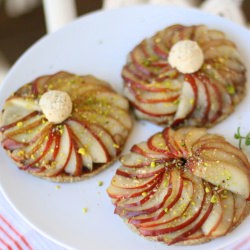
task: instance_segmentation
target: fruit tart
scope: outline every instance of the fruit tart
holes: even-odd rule
[[[124,94],[130,101],[133,106],[136,116],[141,119],[145,119],[155,123],[167,126],[179,126],[184,125],[204,127],[210,127],[224,119],[231,113],[244,96],[246,79],[246,70],[236,46],[222,31],[211,29],[203,25],[186,26],[177,24],[166,28],[160,31],[153,36],[142,41],[129,53],[127,62],[122,71],[122,76],[124,80]]]
[[[134,145],[128,153],[121,156],[120,161],[122,165],[118,168],[107,191],[115,207],[115,213],[125,220],[134,231],[149,239],[163,242],[169,245],[173,244],[190,245],[202,243],[227,234],[235,228],[249,213],[250,167],[248,160],[241,150],[233,146],[221,136],[207,133],[205,128],[184,127],[177,130],[166,128],[161,132],[155,134],[146,141]]]
[[[128,111],[129,106],[127,100],[113,90],[109,84],[90,75],[80,76],[62,71],[54,74],[42,76],[23,86],[7,99],[2,110],[0,123],[1,143],[3,147],[17,164],[19,168],[34,175],[54,181],[65,182],[77,181],[93,175],[106,168],[120,153],[125,143],[132,126],[132,121]]]

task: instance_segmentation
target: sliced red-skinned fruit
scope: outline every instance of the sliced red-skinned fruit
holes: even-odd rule
[[[154,193],[160,191],[159,188],[161,188],[161,181],[157,181],[159,182],[156,182],[148,192],[144,192],[139,195],[135,197],[131,197],[130,199],[120,199],[115,205],[120,208],[119,209],[123,207],[125,209],[141,206],[145,203],[147,202],[153,197]],[[168,187],[169,185],[169,175],[168,178],[165,178],[165,186]]]
[[[223,44],[220,45],[215,48],[211,47],[208,49],[207,49],[205,54],[204,55],[205,60],[210,59],[223,57],[221,58],[229,58],[241,61],[241,57],[238,51],[234,47]]]
[[[35,111],[39,111],[40,109],[38,105],[33,99],[29,98],[24,98],[17,96],[14,95],[7,99],[5,103],[5,112],[3,112],[1,119],[1,126],[9,125],[14,123],[21,119],[22,121],[22,119]]]
[[[225,38],[225,34],[223,32],[216,30],[207,30],[207,36],[211,39],[209,40],[214,40],[221,39]]]
[[[188,155],[188,151],[186,147],[186,142],[185,144],[186,135],[193,129],[190,127],[185,127],[180,129],[173,134],[173,139],[175,142],[175,144],[178,149],[177,151],[179,151],[182,156],[182,158],[186,158],[190,155]]]
[[[114,91],[109,85],[105,84],[97,84],[94,82],[91,81],[82,83],[84,87],[84,88],[79,90],[80,95],[76,95],[76,94],[72,96],[72,99],[78,103],[79,103],[81,99],[82,102],[80,104],[86,105],[90,104],[94,101],[96,100],[95,97],[94,93],[98,93],[103,91],[106,92],[110,92],[114,93]],[[81,98],[82,97],[84,98]]]
[[[162,179],[160,179],[160,185],[158,189],[154,193],[151,198],[144,203],[139,206],[133,207],[134,208],[129,208],[119,207],[117,206],[115,211],[123,217],[125,218],[129,218],[140,215],[152,213],[156,211],[164,205],[164,203],[168,198],[170,194],[168,192],[170,185],[168,185],[168,179],[169,177],[165,175],[164,174]],[[180,172],[174,169],[171,172],[171,178],[170,182],[171,182],[173,186],[174,181],[179,182],[177,181],[182,182],[182,180],[180,177]],[[174,186],[177,187],[178,185]],[[149,190],[150,191],[153,189]]]
[[[193,174],[215,185],[229,190],[234,193],[242,195],[244,198],[248,198],[249,194],[250,187],[250,183],[249,178],[246,172],[242,169],[234,165],[224,162],[219,162],[215,160],[205,161],[198,160],[196,160],[189,166]]]
[[[48,139],[47,134],[50,134],[51,128],[51,124],[48,124],[45,128],[36,135],[32,140],[27,143],[20,149],[19,148],[13,151],[12,152],[13,159],[17,159],[17,161],[21,162],[25,160],[26,161],[24,162],[29,161],[33,160],[31,158],[35,159],[38,154],[38,150],[39,151],[41,155],[43,152],[41,149],[41,145],[45,142],[46,145],[46,140]]]
[[[9,138],[4,138],[6,139],[3,139],[1,143],[4,149],[7,150],[14,151],[14,150],[22,148],[28,146],[28,143],[24,142],[17,141],[13,139]],[[15,156],[13,156],[11,157],[15,160],[16,159]]]
[[[219,151],[217,152],[223,151],[224,154],[231,154],[231,157],[229,158],[236,158],[235,161],[239,160],[243,163],[240,164],[241,166],[243,164],[248,171],[250,169],[248,160],[245,154],[237,148],[226,141],[225,140],[223,137],[217,136],[214,136],[210,135],[212,136],[207,136],[201,139],[195,146],[194,150],[197,152],[198,152],[204,149],[215,149]],[[217,156],[220,158],[217,160],[223,159],[223,154],[222,156]],[[224,157],[225,161],[228,161],[225,159]]]
[[[203,224],[201,228],[204,235],[208,236],[216,229],[220,222],[222,218],[223,214],[223,209],[220,195],[215,192],[214,191],[212,198],[213,196],[213,200],[214,206],[213,204],[213,209],[210,214],[206,220]],[[208,190],[208,192],[212,192],[212,190]]]
[[[120,161],[122,164],[124,166],[128,168],[141,168],[145,166],[149,166],[154,160],[146,157],[145,156],[138,153],[131,152],[126,154],[120,157]]]
[[[187,243],[187,245],[190,241],[190,245],[194,245],[194,243],[197,239],[198,241],[201,240],[205,240],[205,242],[207,238],[208,242],[210,240],[209,237],[205,236],[203,232],[201,231],[203,230],[197,230],[197,231],[189,236],[188,235],[185,239],[185,243]]]
[[[94,133],[97,138],[99,138],[100,142],[101,140],[104,147],[105,146],[109,154],[112,158],[116,157],[120,152],[121,149],[120,149],[119,145],[117,145],[114,138],[113,137],[107,130],[100,126],[96,124],[91,124],[90,123],[89,128],[93,134]]]
[[[155,54],[161,58],[166,60],[168,57],[169,51],[164,45],[162,42],[162,32],[158,32],[160,33],[157,33],[157,35],[153,37],[152,42],[153,40],[152,48]]]
[[[191,128],[191,130],[186,134],[184,142],[189,155],[192,154],[192,149],[194,145],[200,138],[206,134],[206,129],[204,128]]]
[[[185,215],[181,216],[174,220],[157,226],[145,228],[141,227],[139,230],[142,235],[147,236],[157,236],[172,233],[179,230],[183,229],[188,230],[189,226],[193,224],[194,225],[196,220],[198,219],[201,213],[210,203],[210,199],[208,199],[212,196],[206,193],[204,194],[200,193],[203,196],[199,197],[199,201],[195,200],[195,202],[194,203],[193,198],[188,208],[185,212],[184,211]]]
[[[216,50],[218,46],[226,46],[224,45],[231,47],[236,48],[235,44],[229,40],[227,39],[225,39],[221,38],[223,39],[218,39],[212,40],[202,46],[202,50],[203,48],[204,53],[212,47]]]
[[[147,84],[149,84],[151,80],[151,78],[147,78],[149,77],[145,75],[136,69],[136,68],[133,64],[129,64],[125,66],[124,67],[122,71],[122,78],[124,79],[125,83],[125,85],[129,87],[133,84],[133,86],[137,86],[137,84],[140,89],[143,89],[148,90],[144,88],[144,84],[147,88]]]
[[[170,177],[170,178],[169,182],[165,181],[165,185],[168,189],[168,192],[164,199],[164,200],[160,207],[155,211],[149,211],[149,213],[144,214],[133,217],[129,219],[129,222],[138,228],[148,223],[154,222],[161,219],[165,214],[166,209],[169,209],[175,205],[181,196],[184,184],[182,179],[180,176],[180,172],[177,172],[180,170],[171,171],[170,169],[170,172],[165,175]]]
[[[149,62],[152,63],[159,60],[156,59],[160,59],[159,58],[153,50],[152,47],[152,40],[150,39],[145,39],[141,42],[140,47],[141,45],[141,50],[142,50],[146,58],[147,58],[151,61]]]
[[[40,113],[37,111],[32,111],[34,112],[30,112],[25,116],[11,123],[5,125],[0,128],[0,131],[4,133],[4,132],[8,131],[10,132],[20,127],[16,125],[19,123],[21,125],[23,125],[25,123],[29,123],[31,118],[32,119],[37,120],[39,118],[40,120],[40,117],[37,118],[37,115]]]
[[[32,93],[34,96],[38,96],[41,93],[46,92],[44,91],[48,88],[48,84],[47,83],[49,79],[52,76],[46,75],[48,76],[42,76],[35,79],[32,83]]]
[[[132,126],[132,122],[129,115],[125,110],[120,108],[113,105],[108,105],[110,104],[103,105],[103,103],[95,103],[91,104],[85,105],[82,107],[79,105],[77,112],[84,112],[86,111],[97,112],[102,115],[104,115],[108,117],[110,116],[112,118],[117,120],[128,130],[130,130]]]
[[[180,155],[181,157],[181,151],[180,153],[179,148],[177,144],[174,140],[173,138],[175,133],[175,131],[168,127],[164,129],[162,133],[163,137],[168,148],[171,154],[175,156],[177,159]]]
[[[147,167],[141,168],[127,168],[123,166],[121,166],[118,170],[117,168],[116,174],[119,175],[126,177],[135,178],[133,177],[140,178],[146,178],[161,173],[165,171],[165,164],[161,164],[155,163]]]
[[[148,148],[152,150],[153,151],[160,153],[166,154],[170,156],[174,157],[174,154],[172,154],[166,143],[166,142],[165,138],[164,138],[162,133],[157,133],[150,137],[147,142]]]
[[[170,81],[167,81],[167,85],[166,83],[161,81],[159,82],[155,81],[153,82],[148,81],[141,76],[135,75],[135,72],[133,72],[133,67],[131,70],[131,65],[128,69],[128,67],[124,67],[122,74],[122,75],[124,79],[126,83],[127,81],[127,85],[129,84],[133,86],[134,88],[143,90],[148,91],[153,93],[162,92],[167,91],[165,92],[172,91],[179,91],[181,87],[181,82],[176,80],[177,81],[170,79]]]
[[[207,99],[208,101],[208,106],[206,110],[206,118],[204,118],[204,122],[210,121],[212,123],[216,122],[221,116],[223,111],[225,113],[231,112],[230,110],[232,109],[231,104],[231,99],[228,95],[227,91],[224,87],[219,84],[215,83],[213,79],[210,77],[211,78],[206,77],[203,75],[204,76],[199,76],[199,78],[206,88]]]
[[[233,194],[234,198],[234,213],[233,224],[234,224],[233,226],[239,223],[239,222],[246,211],[247,207],[247,200],[240,196],[241,195]]]
[[[196,84],[198,93],[197,94],[197,100],[196,107],[192,115],[192,119],[194,119],[200,123],[204,125],[207,121],[208,116],[211,105],[210,100],[210,98],[206,84],[195,75],[192,76],[194,77]]]
[[[199,216],[205,204],[206,197],[209,196],[205,193],[204,186],[201,181],[195,179],[196,183],[194,183],[195,187],[195,193],[193,194],[191,202],[189,204],[188,208],[185,210],[183,215],[178,217],[176,220],[167,222],[153,227],[152,228],[140,227],[139,230],[142,235],[147,236],[156,236],[160,235],[177,231],[186,227],[193,223]]]
[[[44,139],[40,144],[37,150],[31,154],[30,153],[29,151],[25,152],[26,156],[30,156],[30,158],[26,159],[25,164],[25,168],[36,167],[42,167],[41,161],[42,161],[45,156],[53,146],[54,138],[52,130],[50,130],[49,135],[44,137]]]
[[[135,109],[136,109],[141,113],[142,113],[144,117],[149,117],[149,120],[156,120],[160,119],[167,120],[171,120],[174,113],[175,113],[176,109],[176,105],[171,103],[169,107],[167,103],[166,105],[167,109],[165,112],[161,109],[161,106],[165,107],[164,103],[156,104],[155,103],[152,107],[151,104],[147,104],[138,105],[137,106],[136,102],[131,101],[131,102]],[[155,107],[158,110],[156,114],[153,111]],[[146,105],[146,110],[145,108],[144,110],[145,106]],[[158,113],[159,110],[160,113]],[[153,106],[156,105],[158,106]]]
[[[222,212],[222,216],[220,221],[213,231],[211,232],[211,236],[213,237],[217,237],[227,234],[233,224],[234,212],[234,198],[232,193],[231,192],[221,193],[220,196],[221,206],[223,211]]]
[[[126,110],[129,108],[129,104],[126,98],[119,95],[114,92],[108,91],[99,91],[96,95],[95,97],[98,102],[106,102],[119,108]]]
[[[81,118],[82,122],[83,122],[86,124],[97,124],[101,126],[109,132],[113,137],[117,134],[121,135],[124,138],[126,138],[129,132],[129,131],[119,120],[112,117],[107,116],[103,114],[99,114],[96,110],[96,112],[92,111],[85,111],[83,116]]]
[[[79,140],[82,146],[83,150],[83,155],[86,152],[91,155],[93,162],[98,163],[105,163],[109,161],[110,157],[106,148],[100,139],[93,133],[91,133],[91,131],[88,127],[87,123],[84,123],[76,120],[70,119],[67,122],[68,126],[71,128],[72,132]]]
[[[109,88],[104,86],[105,87],[100,86],[102,87],[97,86],[97,87],[92,89],[85,92],[83,87],[84,92],[81,96],[82,99],[84,96],[84,100],[80,99],[78,99],[79,104],[80,106],[85,105],[90,105],[96,103],[96,104],[105,105],[110,105],[115,106],[121,109],[126,110],[129,108],[129,104],[126,98],[123,97],[119,95],[115,92]]]
[[[141,45],[139,45],[130,53],[130,57],[131,61],[133,64],[137,69],[139,71],[144,74],[148,76],[153,76],[156,74],[158,74],[157,68],[152,69],[149,67],[148,66],[149,63],[148,58],[147,58]]]
[[[142,118],[140,119],[148,120],[154,122],[159,125],[162,125],[171,124],[173,120],[173,117],[171,116],[152,116],[142,112],[137,109],[135,109],[134,112],[136,116]]]
[[[194,31],[195,27],[193,26],[187,27],[186,25],[186,27],[182,29],[179,33],[179,36],[180,40],[188,40],[192,39],[192,38]]]
[[[130,90],[125,87],[124,90],[125,95],[126,95],[131,102],[135,108],[144,113],[154,117],[168,116],[173,115],[176,111],[177,107],[176,104],[170,101],[169,102],[149,103],[142,103],[135,99],[137,98],[132,94]]]
[[[199,44],[203,44],[203,43],[208,41],[209,40],[208,31],[207,27],[204,25],[199,25],[195,27],[194,26],[194,30],[193,37],[194,41],[198,42]]]
[[[153,183],[157,181],[158,181],[160,175],[159,174],[155,174],[157,175],[146,177],[148,178],[132,178],[121,175],[116,175],[112,178],[111,183],[114,186],[118,188],[125,189],[138,189],[146,187],[148,187]]]
[[[67,127],[67,125],[64,125],[64,128],[60,131],[63,131],[61,133],[60,140],[59,149],[57,153],[56,157],[53,161],[52,167],[46,168],[46,170],[42,172],[42,176],[50,177],[54,177],[58,175],[63,172],[68,163],[70,159],[71,154],[73,147],[72,141],[71,140],[70,133]]]
[[[136,144],[132,146],[131,151],[132,152],[137,153],[149,158],[158,159],[170,159],[173,155],[171,153],[165,152],[163,153],[155,151],[156,150],[151,150],[148,145],[147,142],[143,142]]]
[[[205,132],[207,132],[206,129],[203,128],[204,132],[205,133],[200,135],[202,136],[198,136],[197,140],[193,143],[193,146],[189,149],[191,149],[192,155],[199,152],[200,148],[204,147],[205,145],[208,146],[209,146],[209,143],[217,142],[218,144],[222,142],[225,142],[225,138],[221,136],[213,134],[209,134]],[[188,136],[187,137],[188,139]]]
[[[155,175],[157,176],[147,178],[147,179],[138,180],[138,183],[136,180],[131,182],[131,178],[121,176],[117,176],[112,179],[112,185],[109,186],[107,190],[108,195],[112,198],[117,200],[130,198],[134,197],[141,196],[143,192],[147,192],[153,189],[153,187],[157,185],[162,177],[162,175]],[[123,182],[117,182],[121,180]]]
[[[161,43],[163,47],[167,51],[169,51],[172,46],[176,41],[173,41],[173,38],[174,34],[177,34],[183,30],[184,26],[177,24],[175,25],[173,25],[166,28],[165,30],[158,32],[156,36],[154,36],[155,41]]]
[[[224,148],[217,148],[215,143],[214,146],[205,146],[201,148],[199,152],[199,156],[202,160],[206,161],[207,160],[213,160],[215,159],[220,162],[225,162],[225,163],[234,165],[242,169],[246,174],[250,174],[249,168],[247,168],[242,158],[230,152],[230,148],[228,151],[227,148],[228,147],[231,145],[226,142],[221,145],[225,144],[224,145]]]
[[[199,231],[202,225],[206,220],[210,214],[213,208],[213,204],[209,202],[210,196],[208,195],[206,195],[202,208],[201,213],[200,211],[199,215],[194,221],[184,228],[176,232],[169,234],[164,235],[166,236],[160,236],[159,238],[169,245],[175,244],[179,242],[184,241],[190,237],[190,235],[194,235],[197,231]]]
[[[184,179],[183,183],[183,187],[179,189],[181,191],[176,193],[174,198],[174,193],[173,191],[172,197],[169,197],[169,201],[164,203],[164,208],[154,213],[149,215],[148,218],[140,219],[140,221],[137,217],[135,221],[131,220],[136,227],[149,228],[168,223],[175,220],[181,216],[183,214],[190,204],[192,196],[194,191],[192,181],[188,180],[189,179]]]
[[[78,176],[82,174],[82,169],[83,163],[82,165],[82,160],[81,156],[77,153],[77,149],[72,140],[72,147],[70,157],[68,161],[66,167],[65,165],[64,171],[72,176]]]
[[[194,78],[190,75],[186,75],[185,77],[185,81],[183,83],[182,89],[177,110],[175,114],[173,125],[177,125],[181,123],[193,113],[196,107],[198,96],[198,91],[196,83]]]
[[[135,99],[140,102],[143,103],[153,104],[156,103],[161,103],[174,102],[178,100],[180,95],[179,91],[174,91],[170,90],[168,91],[154,92],[143,90],[139,90],[132,86],[131,84],[130,89],[130,91],[135,95]]]
[[[36,140],[36,138],[42,134],[43,132],[41,131],[47,130],[48,127],[52,127],[50,126],[52,125],[47,122],[43,122],[43,121],[42,117],[41,119],[36,119],[28,124],[18,124],[14,130],[14,128],[10,129],[12,131],[5,131],[7,132],[3,135],[5,136],[13,139],[20,142],[24,142],[31,143]]]

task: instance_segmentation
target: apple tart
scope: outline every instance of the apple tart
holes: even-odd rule
[[[248,160],[241,150],[233,146],[221,136],[207,133],[206,129],[202,128],[187,127],[176,130],[167,127],[161,132],[155,134],[146,141],[134,145],[128,153],[120,157],[121,165],[117,170],[111,181],[107,191],[115,207],[115,213],[125,220],[131,228],[141,235],[152,240],[161,241],[169,245],[174,244],[188,245],[202,243],[227,234],[237,226],[249,214],[250,166]]]
[[[55,181],[64,182],[76,181],[94,175],[114,161],[121,151],[127,138],[132,126],[132,121],[128,111],[129,107],[128,101],[123,97],[114,91],[109,84],[94,77],[89,75],[85,76],[80,76],[61,71],[55,74],[42,76],[23,86],[7,99],[2,110],[0,123],[1,143],[3,147],[9,154],[12,159],[16,162],[20,169],[37,176]]]
[[[235,106],[242,100],[245,90],[246,74],[246,70],[236,46],[234,42],[230,41],[223,32],[209,28],[203,25],[186,26],[177,24],[166,28],[160,31],[153,36],[142,41],[129,53],[127,62],[122,71],[122,76],[124,80],[124,94],[130,101],[138,118],[148,120],[155,123],[167,126],[179,126],[184,125],[204,127],[210,127],[224,119],[233,111]]]

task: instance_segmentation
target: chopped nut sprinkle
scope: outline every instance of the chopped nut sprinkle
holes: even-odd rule
[[[82,212],[85,213],[89,212],[88,211],[88,209],[86,208],[82,208]]]
[[[103,186],[103,181],[99,181],[98,184],[98,186]]]
[[[86,153],[86,149],[84,148],[79,148],[78,153],[82,155],[85,155]]]

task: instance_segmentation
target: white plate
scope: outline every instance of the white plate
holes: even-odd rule
[[[250,52],[249,47],[250,35],[249,31],[221,18],[208,15],[194,10],[152,6],[143,6],[104,12],[97,12],[84,16],[57,32],[42,39],[29,49],[17,62],[10,71],[1,87],[0,96],[0,108],[8,96],[21,85],[43,74],[53,73],[60,70],[65,70],[79,74],[93,74],[112,83],[119,92],[122,87],[122,81],[120,75],[122,66],[125,62],[127,53],[139,42],[144,38],[152,35],[157,31],[171,24],[178,23],[189,25],[194,24],[206,24],[210,27],[222,30],[227,33],[230,38],[237,43],[246,65],[250,67]],[[1,163],[0,180],[3,192],[13,206],[35,229],[61,245],[74,249],[103,250],[113,249],[126,250],[184,249],[180,247],[167,247],[163,244],[149,241],[130,231],[120,218],[112,213],[114,209],[106,193],[106,189],[113,174],[119,163],[117,163],[97,176],[82,182],[70,184],[61,184],[61,189],[56,189],[56,184],[37,178],[18,170],[1,149],[0,154]],[[248,97],[238,106],[236,112],[220,125],[216,126],[213,130],[226,136],[233,143],[238,144],[232,137],[237,128],[241,126],[243,134],[249,130],[250,119],[248,114],[250,105],[249,92]],[[248,234],[247,223],[250,223],[249,217],[233,232],[227,236],[202,245],[202,249],[215,249],[230,243],[238,238]],[[136,124],[127,144],[126,151],[134,143],[146,139],[151,134],[162,129],[145,122],[141,122]],[[105,185],[98,187],[98,181],[103,181]],[[81,209],[87,207],[89,211],[84,214]],[[190,249],[200,249],[200,246],[187,248]],[[248,80],[250,71],[248,67]]]

